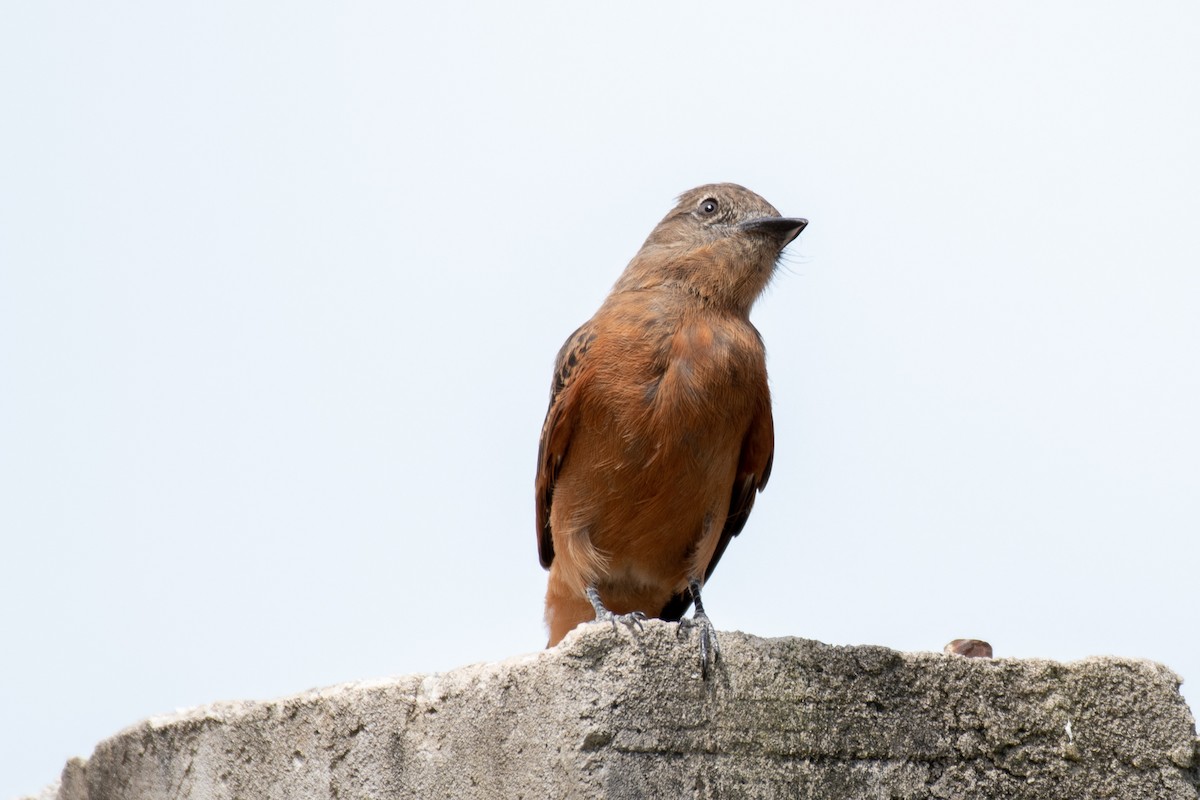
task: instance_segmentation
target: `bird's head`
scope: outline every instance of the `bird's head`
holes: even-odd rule
[[[675,208],[656,226],[617,284],[618,289],[651,288],[657,286],[677,286],[692,292],[712,303],[746,312],[768,283],[784,247],[799,235],[808,223],[806,219],[781,217],[776,209],[756,193],[731,182],[700,186],[681,195]]]

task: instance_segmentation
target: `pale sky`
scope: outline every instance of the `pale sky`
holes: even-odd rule
[[[537,442],[557,347],[591,313],[676,195],[702,182],[738,181],[809,224],[752,316],[767,344],[778,440],[771,483],[705,589],[705,605],[718,629],[935,651],[955,637],[987,638],[1000,656],[1072,659],[1100,653],[1155,659],[1178,671],[1193,705],[1200,701],[1196,582],[1200,540],[1200,8],[1195,3],[948,2],[504,4],[285,3],[8,3],[0,38],[0,798],[32,792],[54,779],[67,758],[147,716],[223,699],[267,699],[337,682],[448,669],[540,649],[545,576],[536,559],[533,482]]]

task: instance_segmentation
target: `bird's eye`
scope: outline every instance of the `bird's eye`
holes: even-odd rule
[[[710,216],[716,213],[718,209],[718,203],[716,199],[712,198],[708,198],[703,201],[700,206],[700,212],[705,215]]]

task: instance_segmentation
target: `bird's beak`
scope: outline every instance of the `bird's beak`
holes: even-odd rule
[[[804,229],[808,223],[807,219],[797,218],[763,217],[744,222],[739,225],[740,229],[745,231],[764,232],[773,234],[782,238],[782,247],[794,240]]]

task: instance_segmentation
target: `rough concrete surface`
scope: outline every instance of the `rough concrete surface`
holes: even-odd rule
[[[1042,660],[974,659],[931,653],[906,654],[874,646],[840,647],[797,638],[764,639],[728,632],[720,634],[722,657],[715,678],[705,683],[699,676],[696,642],[674,624],[651,622],[640,632],[603,625],[584,626],[551,651],[439,674],[348,684],[272,701],[221,703],[141,722],[100,743],[88,760],[69,761],[58,787],[59,800],[129,800],[249,798],[779,798],[1196,798],[1200,775],[1194,721],[1178,691],[1178,676],[1152,662],[1105,657],[1064,664]]]

